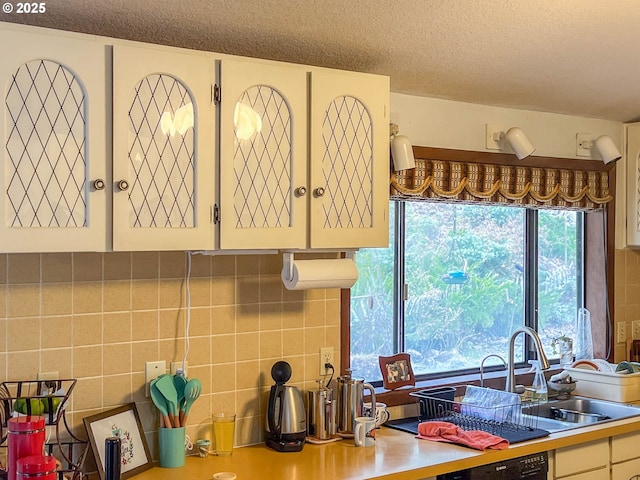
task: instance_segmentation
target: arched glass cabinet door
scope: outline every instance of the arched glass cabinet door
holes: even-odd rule
[[[389,167],[388,124],[389,89],[388,78],[348,72],[314,71],[312,75],[311,112],[311,166],[310,247],[315,248],[351,248],[384,246],[388,245],[388,179]]]
[[[105,200],[106,196],[105,156],[105,47],[89,42],[80,42],[62,38],[13,32],[2,31],[0,41],[6,44],[20,44],[21,48],[7,51],[0,68],[4,97],[1,125],[2,137],[0,178],[2,185],[0,223],[0,252],[33,251],[63,251],[104,250],[106,246]]]
[[[128,176],[118,180],[117,189],[127,193],[128,205],[128,224],[130,228],[193,228],[195,224],[195,131],[197,126],[194,121],[194,99],[181,81],[167,74],[152,74],[143,78],[135,87],[129,110],[127,144]]]
[[[213,249],[213,226],[210,219],[210,209],[213,203],[214,115],[211,97],[213,62],[208,56],[189,53],[184,54],[133,47],[114,46],[114,59],[114,250]]]
[[[223,99],[221,105],[221,223],[220,227],[221,247],[225,249],[280,248],[304,248],[306,240],[307,165],[306,144],[306,99],[307,83],[305,70],[294,67],[265,65],[248,62],[224,60],[221,65],[221,83]]]

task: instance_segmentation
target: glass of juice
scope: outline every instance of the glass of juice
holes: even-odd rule
[[[218,456],[231,456],[234,442],[235,420],[235,414],[223,413],[214,413],[212,419],[215,443],[215,451]]]

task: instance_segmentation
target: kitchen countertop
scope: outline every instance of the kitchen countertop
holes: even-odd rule
[[[225,471],[236,472],[238,480],[268,479],[272,480],[359,479],[415,480],[530,454],[559,448],[640,430],[640,418],[633,418],[556,433],[544,438],[516,444],[505,450],[483,452],[464,447],[443,443],[417,439],[411,434],[384,427],[377,432],[375,447],[355,447],[352,440],[344,440],[323,445],[306,444],[303,451],[294,453],[280,453],[261,445],[235,448],[231,457],[217,457],[212,455],[204,459],[196,456],[187,456],[185,467],[174,469],[155,467],[133,477],[137,480],[210,480],[214,473]]]

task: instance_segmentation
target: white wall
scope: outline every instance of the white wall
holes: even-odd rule
[[[621,151],[622,124],[618,122],[581,117],[458,102],[426,97],[420,97],[391,93],[391,122],[399,125],[401,133],[409,137],[414,145],[480,151],[496,151],[485,149],[485,127],[487,123],[503,126],[507,129],[513,126],[521,127],[536,148],[534,156],[570,158],[587,158],[576,156],[576,133],[588,133],[595,137],[605,134],[610,136]],[[591,158],[599,159],[596,152]]]
[[[536,148],[533,157],[537,156],[601,160],[597,152],[593,151],[591,157],[580,157],[576,155],[576,134],[581,133],[589,134],[594,138],[600,135],[609,135],[624,155],[625,149],[623,143],[623,124],[613,121],[534,111],[514,109],[391,93],[391,109],[390,120],[399,126],[400,132],[410,138],[413,145],[476,151],[494,151],[485,148],[486,124],[496,124],[507,129],[513,126],[518,126],[524,131]],[[624,248],[626,244],[625,220],[626,216],[625,158],[617,164],[616,197],[616,248]]]

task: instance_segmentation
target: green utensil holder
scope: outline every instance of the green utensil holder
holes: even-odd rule
[[[177,428],[159,428],[158,434],[159,446],[159,461],[160,467],[169,468],[176,468],[184,466],[185,462],[185,427]]]

